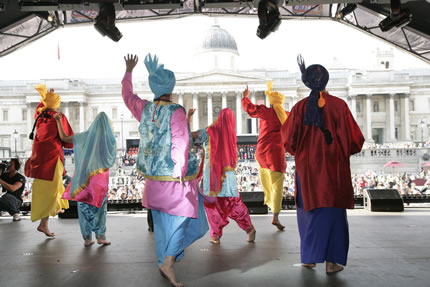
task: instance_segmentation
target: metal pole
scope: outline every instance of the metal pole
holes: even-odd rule
[[[14,141],[15,139],[15,157],[17,157],[17,138],[15,137]]]
[[[123,151],[123,119],[121,116],[121,148]]]

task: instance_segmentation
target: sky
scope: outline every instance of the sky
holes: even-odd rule
[[[212,17],[199,15],[173,19],[135,21],[116,23],[123,36],[119,42],[115,42],[99,34],[92,25],[73,25],[58,29],[46,36],[0,59],[0,80],[32,80],[62,78],[121,78],[125,69],[123,56],[128,53],[138,54],[140,61],[134,72],[142,76],[146,74],[143,62],[144,56],[149,52],[157,54],[165,67],[176,72],[190,72],[190,65],[204,34],[215,22],[230,33],[235,38],[240,55],[239,66],[240,70],[259,69],[279,69],[299,72],[295,57],[299,52],[303,55],[307,65],[318,63],[330,67],[334,57],[346,68],[369,70],[376,66],[375,49],[393,49],[396,56],[395,69],[423,69],[430,68],[429,64],[383,41],[340,23],[328,20],[284,20],[278,30],[262,40],[256,36],[258,17]],[[58,46],[60,51],[60,61],[57,55]]]

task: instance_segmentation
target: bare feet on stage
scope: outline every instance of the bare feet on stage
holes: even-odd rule
[[[56,214],[62,214],[66,211],[64,209],[60,209],[56,211]]]
[[[303,267],[310,269],[314,268],[315,266],[316,268],[316,264],[314,263],[303,263],[302,266]]]
[[[215,237],[212,237],[210,241],[210,243],[216,244],[220,244],[220,239]]]
[[[97,239],[97,243],[102,245],[106,246],[111,244],[111,242],[107,241],[104,239]]]
[[[39,225],[37,228],[37,231],[44,233],[46,236],[51,238],[55,237],[55,233],[49,231],[48,226],[43,226]]]
[[[248,234],[248,240],[246,241],[250,242],[250,243],[255,241],[256,235],[256,231],[254,227]]]
[[[345,268],[344,267],[338,264],[330,262],[326,262],[326,273],[329,274],[333,274],[341,271]]]
[[[88,247],[94,244],[95,242],[92,240],[85,240],[84,242],[84,246],[87,247]]]
[[[173,265],[175,261],[175,257],[173,256],[166,256],[164,261],[159,270],[161,275],[165,278],[175,287],[182,287],[185,285],[181,282],[177,282],[173,267]]]
[[[279,221],[272,221],[272,225],[275,225],[279,231],[284,231],[285,227],[286,226],[282,225]]]

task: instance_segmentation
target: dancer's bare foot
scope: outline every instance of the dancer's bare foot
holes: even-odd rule
[[[51,238],[55,237],[55,233],[49,231],[49,230],[47,226],[38,226],[37,229],[37,231],[44,233],[46,236]]]
[[[56,211],[56,214],[62,214],[66,211],[64,209],[60,209]]]
[[[256,237],[256,231],[254,227],[248,234],[248,240],[246,241],[250,242],[254,242]]]
[[[212,237],[210,241],[210,243],[216,244],[220,244],[220,242],[219,238]]]
[[[97,243],[103,245],[105,245],[106,246],[111,244],[111,242],[107,241],[104,239],[97,239]]]
[[[182,287],[185,285],[181,282],[177,282],[173,268],[173,266],[167,267],[163,265],[162,265],[159,270],[160,270],[160,274],[165,278],[175,287]]]
[[[84,246],[87,247],[93,245],[95,242],[92,240],[85,240],[84,242]]]
[[[272,221],[272,225],[275,225],[278,229],[280,231],[284,231],[285,227],[286,226],[282,225],[279,221]]]
[[[310,269],[314,268],[315,266],[316,268],[316,264],[314,263],[303,263],[302,266],[303,267]]]
[[[338,264],[330,262],[326,262],[326,272],[327,274],[331,274],[342,271],[344,268],[344,267]]]

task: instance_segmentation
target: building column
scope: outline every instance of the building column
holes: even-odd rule
[[[373,142],[372,135],[372,121],[371,116],[372,118],[371,107],[371,94],[367,94],[369,95],[366,95],[366,141],[368,141]]]
[[[410,126],[409,107],[409,95],[407,94],[405,94],[404,99],[404,131],[405,135],[404,139],[409,141],[411,140],[410,133]]]
[[[357,121],[356,108],[356,97],[358,96],[354,95],[349,96],[351,97],[351,112],[355,120]]]
[[[210,126],[212,124],[213,120],[213,107],[212,103],[213,97],[212,92],[209,92],[207,96],[207,125]]]
[[[80,132],[83,132],[85,128],[84,117],[84,104],[82,101],[80,104],[80,111],[79,109],[80,115],[79,126],[80,128],[79,127]]]
[[[181,93],[183,92],[179,93],[178,98],[178,104],[182,106],[183,106],[183,93]]]
[[[227,92],[222,92],[222,109],[228,108],[227,107]]]
[[[242,134],[242,106],[241,102],[242,94],[241,92],[237,92],[236,95],[236,133],[238,134]]]
[[[192,107],[194,110],[195,108],[197,113],[195,116],[194,115],[192,119],[193,125],[192,123],[193,129],[193,131],[197,131],[199,128],[199,121],[198,112],[199,114],[198,107],[198,97],[197,93],[193,93],[192,96]]]
[[[70,117],[69,103],[64,103],[65,108],[64,110],[64,114],[69,121]]]
[[[390,137],[390,141],[395,141],[395,118],[394,99],[394,94],[390,94],[389,97],[389,125]]]
[[[257,134],[257,120],[259,119],[255,118],[251,118],[251,130],[252,134]],[[256,102],[256,98],[255,93],[254,91],[251,95],[251,101],[255,106]]]
[[[32,125],[34,124],[34,120],[35,120],[32,116],[32,106],[30,102],[28,105],[27,103],[27,112],[26,110],[27,116],[27,120],[26,124],[27,126],[27,130],[26,134],[28,135],[30,134],[32,129]]]

